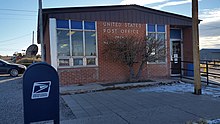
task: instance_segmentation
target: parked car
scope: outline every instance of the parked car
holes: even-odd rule
[[[26,71],[26,66],[19,64],[10,63],[1,59],[0,60],[0,74],[9,74],[14,77],[17,76],[19,75],[17,74],[21,74],[24,73],[25,69]]]

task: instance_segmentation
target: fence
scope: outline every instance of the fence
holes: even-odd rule
[[[206,85],[212,84],[216,85],[220,85],[220,61],[214,61],[204,60],[200,60],[200,70],[201,78],[201,82],[208,84]],[[183,78],[191,80],[194,80],[194,73],[193,62],[187,61],[181,61],[181,67],[177,68],[170,68],[175,70],[180,68],[180,72],[179,76],[181,79]]]

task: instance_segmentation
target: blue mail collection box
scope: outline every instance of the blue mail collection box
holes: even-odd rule
[[[50,120],[53,120],[55,124],[59,124],[59,78],[56,70],[50,65],[46,63],[42,62],[41,63],[37,63],[30,66],[26,71],[23,76],[23,94],[24,114],[24,123],[27,124],[34,122]]]

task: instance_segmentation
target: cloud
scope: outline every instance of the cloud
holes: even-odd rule
[[[200,25],[200,47],[203,48],[220,48],[220,16],[220,8],[214,8],[212,9],[206,9],[199,11],[199,17],[202,21]]]
[[[199,11],[199,19],[203,20],[202,21],[200,24],[200,48],[220,48],[220,8],[214,8],[210,9],[206,9]],[[191,4],[192,2],[192,0],[175,0],[177,1],[169,0],[124,0],[120,3],[124,5],[129,4],[133,4],[142,5],[142,6],[151,4],[157,6],[151,7],[157,9],[161,9],[165,7],[172,6],[176,6],[184,4]],[[199,0],[199,2],[201,1],[203,0]]]
[[[180,0],[176,1],[166,0],[123,0],[120,4],[126,5],[129,4],[135,4],[145,6],[143,5],[156,4],[160,4],[151,8],[159,9],[164,8],[162,7],[173,6],[184,4],[190,3],[193,1],[191,0]],[[201,1],[203,0],[198,0]]]
[[[211,36],[209,37],[200,37],[200,48],[220,48],[220,43],[219,45],[220,37],[220,36],[213,37]]]
[[[199,19],[200,17],[203,21],[200,23],[202,24],[218,21],[220,21],[220,8],[215,8],[213,9],[205,9],[200,11],[199,14]]]
[[[206,24],[201,23],[199,28],[200,30],[200,35],[203,37],[207,37],[211,36],[215,37],[216,36],[220,36],[220,21],[214,21],[216,22],[204,23]]]
[[[152,8],[160,9],[164,7],[170,6],[174,6],[184,4],[190,3],[193,1],[191,0],[182,0],[180,1],[167,2],[165,3],[154,7]]]
[[[123,0],[120,4],[124,5],[133,4],[142,5],[142,6],[150,4],[160,3],[170,1],[168,0]]]

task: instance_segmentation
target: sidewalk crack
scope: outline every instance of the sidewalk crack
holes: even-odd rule
[[[181,108],[170,105],[167,105],[173,108],[184,112],[195,116],[199,118],[205,118],[201,116],[193,113],[186,110],[182,109]]]

